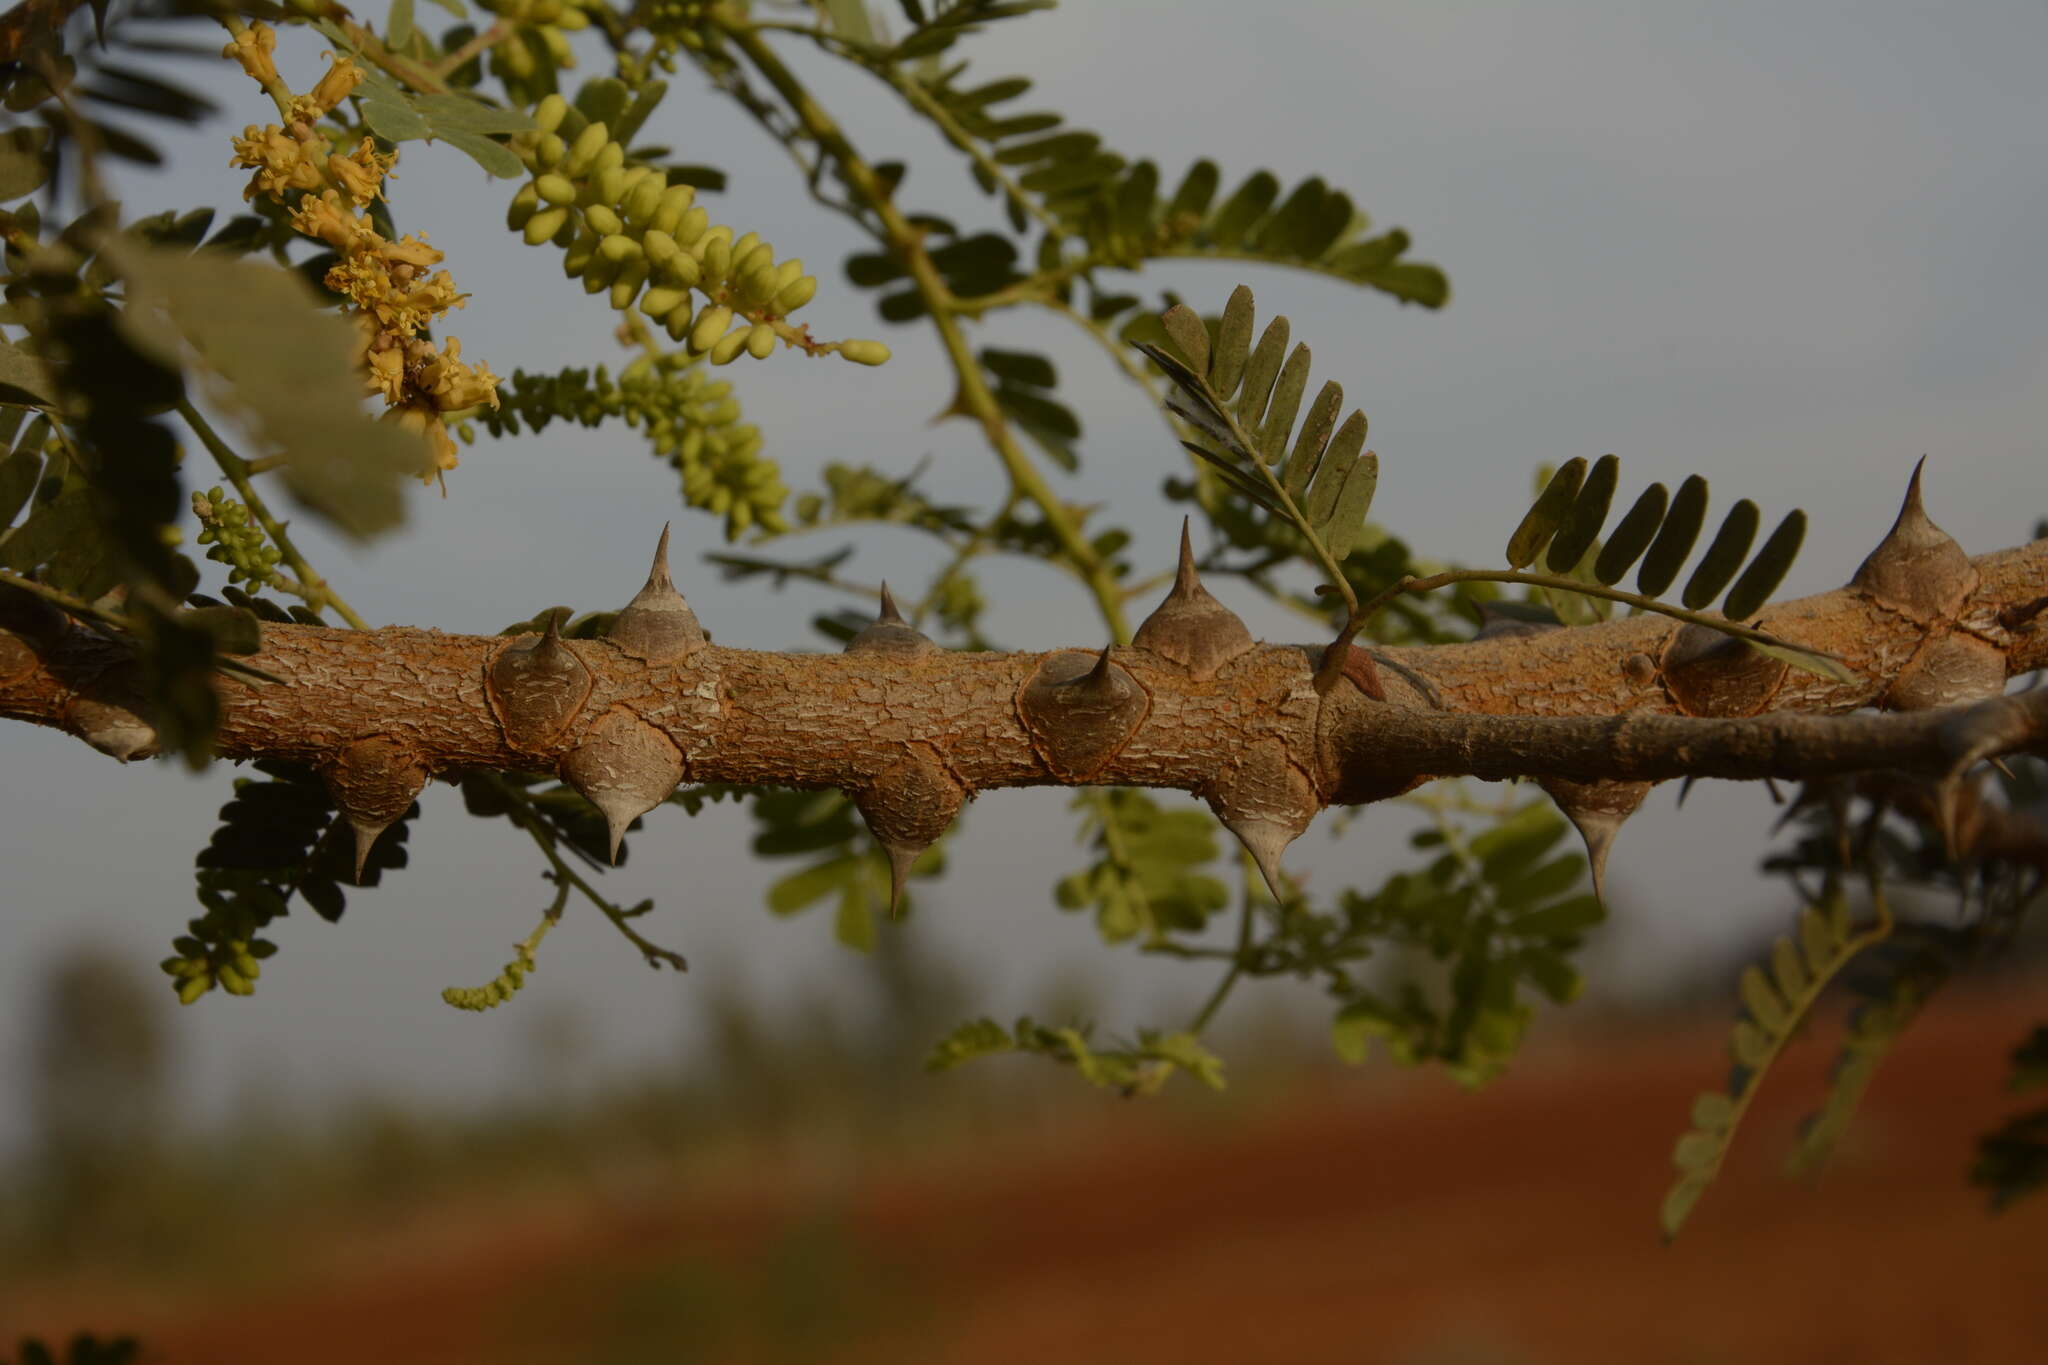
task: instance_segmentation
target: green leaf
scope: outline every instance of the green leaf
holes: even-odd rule
[[[517,156],[502,144],[482,135],[468,132],[449,132],[437,130],[436,137],[447,145],[463,152],[495,178],[519,178],[527,172]]]
[[[1214,343],[1209,383],[1216,397],[1227,402],[1239,386],[1248,362],[1254,318],[1253,295],[1247,286],[1239,285],[1233,291],[1224,309]]]
[[[1681,601],[1689,610],[1704,610],[1734,577],[1747,554],[1759,524],[1760,516],[1756,503],[1743,498],[1733,506],[1685,587]]]
[[[1700,1197],[1711,1182],[1710,1178],[1699,1176],[1687,1176],[1674,1185],[1665,1197],[1660,1212],[1660,1225],[1666,1240],[1675,1238],[1682,1228]]]
[[[41,359],[4,340],[0,340],[0,404],[19,406],[50,406],[54,403],[52,378]]]
[[[392,142],[424,139],[432,134],[432,127],[426,119],[407,103],[387,96],[367,83],[357,91],[359,105],[365,122],[376,135]]]
[[[783,877],[770,886],[766,899],[768,908],[774,913],[784,915],[796,913],[834,892],[845,890],[860,872],[860,858],[850,854],[823,861]]]
[[[395,51],[402,51],[410,44],[414,34],[414,13],[412,0],[392,0],[387,23],[387,46]]]
[[[1802,510],[1794,510],[1784,518],[1729,592],[1723,606],[1723,614],[1731,620],[1744,621],[1754,616],[1781,582],[1798,554],[1806,528],[1806,517]]]
[[[1607,515],[1618,480],[1619,458],[1609,453],[1595,461],[1573,500],[1570,511],[1549,546],[1546,563],[1553,572],[1571,574],[1591,547]]]
[[[1709,1169],[1718,1161],[1723,1146],[1716,1135],[1708,1132],[1692,1131],[1682,1135],[1674,1147],[1673,1164],[1682,1172],[1697,1172]]]
[[[865,887],[857,881],[852,881],[842,890],[834,927],[835,936],[842,945],[863,953],[871,953],[876,943],[876,917]]]
[[[1674,580],[1696,541],[1703,524],[1708,502],[1708,481],[1693,474],[1683,481],[1671,501],[1670,509],[1642,564],[1637,581],[1639,591],[1650,598],[1660,597]]]
[[[410,97],[411,107],[431,125],[434,136],[445,138],[452,133],[495,134],[514,134],[531,130],[534,126],[532,119],[522,111],[494,106],[463,96],[451,94],[428,94]]]
[[[1735,1105],[1727,1094],[1717,1091],[1701,1092],[1695,1099],[1691,1113],[1691,1121],[1694,1128],[1708,1132],[1725,1132],[1736,1119]]]
[[[1659,483],[1649,486],[1612,531],[1595,562],[1594,577],[1604,585],[1611,586],[1622,578],[1649,546],[1666,513],[1668,494],[1663,484]]]
[[[1778,991],[1788,999],[1796,999],[1805,992],[1810,979],[1800,959],[1799,953],[1789,938],[1781,935],[1773,942],[1771,954],[1771,978]]]
[[[1556,471],[1512,535],[1507,545],[1506,556],[1510,567],[1519,570],[1527,568],[1548,543],[1572,508],[1587,469],[1587,461],[1582,457],[1573,457]]]
[[[360,405],[361,382],[353,362],[359,339],[348,321],[322,308],[297,274],[255,261],[146,248],[112,239],[102,249],[132,286],[123,326],[145,348],[162,342],[164,320],[190,344],[202,364],[224,381],[223,399],[246,415],[267,442],[287,456],[286,483],[299,499],[346,533],[362,537],[395,527],[404,517],[403,481],[433,466],[424,442],[390,422],[367,418]]]
[[[1279,181],[1269,172],[1261,170],[1249,177],[1231,196],[1207,225],[1207,233],[1220,247],[1234,247],[1240,244],[1246,232],[1270,207],[1279,192]]]
[[[1376,453],[1367,451],[1352,463],[1330,519],[1324,526],[1326,546],[1334,559],[1341,560],[1349,555],[1364,527],[1376,490],[1379,473],[1379,462]]]
[[[16,127],[0,133],[0,202],[10,202],[26,197],[45,184],[51,174],[50,130],[42,127]]]
[[[1592,896],[1580,896],[1539,908],[1511,918],[1506,925],[1507,932],[1520,936],[1535,938],[1559,938],[1579,935],[1605,921],[1605,911],[1599,900]]]
[[[925,1063],[925,1069],[935,1072],[950,1070],[978,1058],[1015,1051],[1016,1045],[1009,1033],[991,1019],[984,1017],[963,1023],[935,1044]]]
[[[1255,430],[1265,409],[1286,353],[1289,336],[1289,323],[1285,317],[1275,317],[1270,321],[1253,351],[1245,370],[1241,390],[1236,399],[1236,414],[1240,423],[1250,430]]]
[[[1739,991],[1744,1004],[1753,1018],[1771,1035],[1783,1036],[1792,1020],[1787,1005],[1772,987],[1758,966],[1751,964],[1743,969],[1740,977]]]

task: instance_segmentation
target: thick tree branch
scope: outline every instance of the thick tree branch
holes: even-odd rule
[[[268,685],[220,676],[222,757],[295,759],[321,769],[367,845],[432,776],[474,769],[560,771],[622,828],[683,780],[846,788],[885,844],[909,858],[938,836],[967,797],[998,786],[1103,784],[1181,788],[1205,797],[1267,868],[1324,804],[1380,800],[1436,775],[1541,778],[1572,815],[1620,823],[1649,782],[1677,776],[1806,778],[1881,768],[1940,776],[1987,755],[2048,745],[2048,691],[1993,702],[2011,676],[2048,666],[2048,540],[1971,560],[1902,543],[1897,527],[1848,588],[1767,608],[1758,623],[1776,635],[1841,656],[1858,680],[1840,684],[1799,672],[1714,632],[1653,617],[1384,652],[1382,673],[1361,653],[1348,686],[1317,696],[1313,647],[1260,645],[1195,579],[1191,559],[1132,647],[1095,652],[946,653],[888,611],[840,656],[714,648],[669,580],[664,557],[605,641],[458,636],[398,627],[366,633],[273,623],[252,663],[283,681]],[[65,729],[124,759],[153,752],[153,738],[126,646],[17,593],[0,604],[0,715]],[[1873,705],[1928,715],[1840,716]]]

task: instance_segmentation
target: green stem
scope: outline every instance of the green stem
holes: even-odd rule
[[[834,122],[743,15],[721,5],[707,15],[780,95],[807,132],[839,165],[849,187],[878,215],[889,247],[904,261],[955,370],[958,382],[957,407],[979,422],[1016,490],[1038,506],[1047,526],[1082,577],[1117,643],[1128,643],[1129,634],[1115,577],[1080,532],[1080,527],[1018,443],[984,379],[958,320],[956,301],[923,246],[923,233],[903,216],[875,174]]]
[[[1004,197],[1023,213],[1039,222],[1049,235],[1056,239],[1066,236],[1065,226],[1022,190],[1005,169],[990,157],[984,147],[968,134],[942,105],[930,95],[916,79],[905,75],[899,65],[890,62],[878,72],[909,104],[933,123],[949,143],[972,159],[981,172],[998,186]]]
[[[1206,1029],[1227,999],[1245,970],[1250,953],[1254,912],[1248,883],[1241,907],[1236,949],[1231,956],[1231,965],[1189,1026],[1189,1032],[1199,1035]]]
[[[303,599],[316,611],[324,606],[330,607],[356,630],[370,630],[363,618],[327,584],[290,540],[285,525],[273,516],[254,485],[251,464],[233,451],[186,397],[178,400],[177,411],[209,451],[215,461],[298,578]]]

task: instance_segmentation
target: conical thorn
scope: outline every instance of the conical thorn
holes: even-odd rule
[[[668,559],[671,523],[665,523],[659,537],[646,586],[650,588],[673,588]]]
[[[1113,688],[1111,654],[1114,646],[1106,644],[1103,649],[1094,668],[1082,679],[1082,686],[1092,691]]]
[[[1251,856],[1276,903],[1286,905],[1290,898],[1288,886],[1280,860],[1282,852],[1300,832],[1277,821],[1254,818],[1244,818],[1224,823]]]
[[[378,823],[351,818],[349,822],[353,832],[355,844],[354,881],[357,886],[364,885],[363,877],[369,855],[378,838],[396,821],[386,821]]]
[[[1539,783],[1580,834],[1584,844],[1595,897],[1605,905],[1604,878],[1608,855],[1623,823],[1639,809],[1653,784],[1645,782],[1607,781],[1579,782],[1553,777]]]
[[[908,624],[901,614],[886,582],[880,584],[880,606],[877,623]]]
[[[1191,597],[1202,591],[1191,543],[1191,517],[1184,516],[1179,552],[1179,557],[1173,591],[1176,596]]]
[[[891,882],[889,912],[892,917],[900,913],[904,894],[912,869],[926,847],[899,843],[883,845],[889,861]]]

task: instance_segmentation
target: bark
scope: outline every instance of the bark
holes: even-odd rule
[[[660,565],[608,640],[472,637],[402,627],[363,632],[268,624],[253,663],[281,683],[221,676],[221,757],[293,759],[321,769],[361,833],[372,838],[429,778],[471,768],[561,771],[621,828],[683,780],[846,788],[888,846],[913,852],[940,834],[962,801],[991,788],[1053,784],[1179,787],[1203,796],[1266,864],[1325,804],[1375,801],[1433,776],[1538,777],[1575,817],[1626,803],[1626,786],[1680,776],[1808,778],[1886,768],[1944,776],[1989,755],[2045,746],[2048,690],[1994,701],[2011,676],[2048,666],[2048,540],[1974,559],[1930,547],[1910,503],[1898,526],[1847,588],[1765,608],[1757,624],[1774,635],[1839,655],[1856,679],[1842,684],[1799,671],[1712,631],[1650,616],[1438,646],[1379,650],[1377,670],[1361,656],[1327,696],[1312,684],[1319,648],[1230,641],[1207,651],[1174,646],[1041,653],[952,653],[935,648],[889,612],[843,655],[757,652],[709,646]],[[125,647],[64,618],[26,613],[18,600],[0,631],[0,715],[65,729],[124,759],[154,747]],[[1187,573],[1161,611],[1214,615]],[[1841,716],[1871,706],[1920,714]]]

